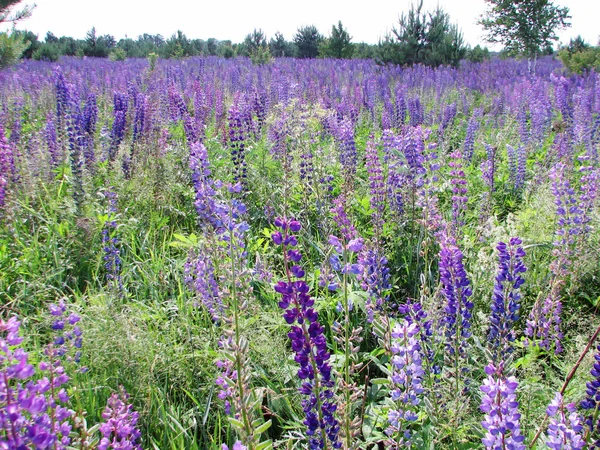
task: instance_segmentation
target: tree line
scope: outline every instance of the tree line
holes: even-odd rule
[[[60,56],[98,57],[119,60],[152,56],[168,59],[194,56],[249,57],[256,63],[263,64],[275,57],[363,59],[373,59],[382,64],[412,65],[419,64],[434,67],[441,65],[458,66],[463,59],[479,62],[490,57],[490,52],[479,44],[473,48],[465,44],[463,35],[458,25],[453,23],[448,13],[439,6],[432,11],[423,11],[423,0],[418,0],[407,12],[400,15],[396,24],[387,35],[376,44],[356,43],[341,21],[333,25],[327,37],[313,25],[300,26],[290,41],[278,31],[269,39],[261,29],[255,29],[240,43],[212,38],[206,39],[190,39],[180,30],[167,39],[160,35],[142,34],[135,39],[128,37],[118,40],[108,34],[100,36],[93,27],[82,40],[64,36],[58,37],[49,31],[42,41],[34,32],[13,30],[10,34],[0,32],[0,68],[10,59],[20,56],[39,60],[57,61]],[[569,8],[556,6],[549,0],[524,0],[517,2],[506,0],[485,0],[489,9],[478,20],[486,34],[486,42],[504,44],[503,54],[510,56],[523,55],[530,61],[533,72],[538,54],[553,53],[552,43],[557,40],[556,31],[569,26]],[[28,7],[11,14],[11,9],[22,0],[0,0],[0,22],[17,22],[32,13]]]

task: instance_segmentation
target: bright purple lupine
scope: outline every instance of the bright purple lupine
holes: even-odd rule
[[[90,171],[94,171],[93,167],[95,162],[94,145],[94,136],[95,136],[98,111],[97,102],[95,94],[90,93],[87,98],[82,115],[81,129],[83,134],[82,138],[84,141],[84,155],[87,167]]]
[[[109,159],[110,161],[114,161],[117,155],[120,145],[124,139],[125,133],[128,104],[128,98],[126,94],[115,92],[113,96],[113,121],[110,138]]]
[[[245,184],[247,176],[247,164],[245,159],[245,155],[247,135],[247,128],[244,121],[243,100],[237,96],[229,110],[228,115],[229,132],[228,139],[233,167],[233,179],[234,183],[240,182]]]
[[[446,235],[441,237],[439,257],[439,264],[440,278],[442,285],[442,292],[446,300],[443,320],[446,339],[446,346],[450,354],[464,357],[467,345],[466,340],[471,336],[470,327],[471,311],[474,305],[469,299],[472,294],[470,283],[463,265],[463,254],[452,237]]]
[[[340,146],[339,153],[339,158],[346,177],[352,177],[356,171],[357,161],[357,153],[354,135],[354,124],[350,119],[346,118],[337,124],[336,133],[336,138],[338,141]]]
[[[561,394],[557,392],[554,398],[548,407],[546,412],[551,421],[549,422],[546,440],[546,445],[553,450],[580,450],[586,445],[581,433],[583,429],[581,418],[577,413],[575,404],[565,404]]]
[[[530,138],[530,132],[528,116],[526,107],[524,104],[519,110],[517,114],[517,121],[519,125],[519,131],[521,143],[525,145],[529,142]]]
[[[495,188],[494,181],[496,169],[496,158],[497,148],[487,144],[485,144],[487,159],[482,162],[481,165],[482,178],[485,184],[490,188],[490,192],[493,192]]]
[[[46,394],[49,388],[48,378],[35,382],[31,380],[35,372],[34,367],[28,363],[28,354],[19,346],[23,340],[19,335],[20,323],[15,316],[5,320],[0,317],[0,448],[7,449],[24,449],[31,448],[48,449],[57,444],[56,437],[52,431],[52,422],[47,413],[48,407],[48,401]]]
[[[103,421],[100,425],[99,430],[102,436],[98,445],[98,450],[141,450],[142,448],[139,442],[141,434],[137,426],[139,415],[129,403],[129,396],[122,387],[119,393],[113,393],[107,402],[107,406],[102,414]]]
[[[305,397],[302,404],[306,417],[305,421],[310,449],[340,448],[341,444],[338,439],[339,426],[334,414],[337,406],[332,402],[334,382],[332,378],[332,369],[329,363],[330,355],[328,351],[323,327],[319,324],[318,314],[313,307],[314,301],[309,294],[309,286],[303,279],[306,273],[298,264],[302,258],[300,252],[294,248],[297,244],[297,238],[293,233],[300,231],[301,225],[297,221],[278,218],[274,223],[280,230],[273,233],[272,237],[274,244],[282,246],[287,279],[276,284],[274,289],[283,296],[278,305],[285,310],[284,318],[291,326],[291,330],[288,334],[292,348],[296,355],[295,360],[300,366],[298,376],[302,382],[301,392]]]
[[[424,119],[424,113],[422,105],[418,97],[415,97],[408,100],[409,122],[411,127],[415,127],[421,125]]]
[[[392,354],[390,371],[391,385],[390,397],[394,405],[388,412],[388,421],[389,425],[385,432],[391,437],[386,442],[386,448],[399,449],[411,447],[411,439],[410,424],[418,419],[417,413],[423,392],[422,381],[425,373],[422,366],[421,350],[418,325],[405,320],[401,323],[397,323],[392,330],[391,350]]]
[[[442,118],[439,129],[440,135],[443,136],[446,130],[453,122],[457,112],[457,106],[455,102],[445,106],[443,113]]]
[[[224,307],[213,263],[211,257],[204,252],[202,252],[193,258],[190,258],[186,264],[186,272],[189,272],[187,281],[191,290],[197,293],[199,302],[194,305],[202,304],[210,314],[212,319],[216,322],[222,320],[224,312]]]
[[[590,214],[593,209],[597,199],[600,186],[600,171],[592,165],[582,165],[579,170],[581,174],[580,183],[579,208],[581,212],[581,235],[584,237],[588,235],[592,228],[588,225],[591,220]],[[578,159],[584,164],[589,160],[589,156],[583,156]]]
[[[512,237],[508,244],[500,241],[497,246],[499,264],[494,287],[493,299],[491,307],[490,324],[488,340],[492,348],[493,360],[496,364],[504,360],[513,351],[512,344],[515,339],[514,326],[519,317],[521,293],[520,288],[525,281],[521,275],[526,269],[523,260],[525,253],[521,245],[522,241],[517,237]]]
[[[242,444],[241,441],[236,441],[231,449],[232,450],[247,450],[247,447]],[[221,450],[229,450],[229,448],[226,444],[222,444]]]
[[[515,393],[518,386],[516,378],[512,376],[506,377],[501,362],[499,366],[489,365],[485,367],[485,371],[488,376],[480,388],[484,395],[480,408],[485,414],[485,420],[481,423],[487,432],[482,442],[486,449],[493,450],[502,449],[525,450],[524,438],[521,434],[519,421],[521,416],[518,411],[518,404]]]
[[[221,223],[220,212],[222,212],[222,208],[216,198],[217,193],[216,189],[220,186],[220,182],[211,180],[211,174],[210,163],[208,157],[208,153],[204,144],[198,142],[191,144],[189,164],[192,174],[192,181],[194,185],[195,195],[195,201],[194,203],[198,216],[201,225],[208,224],[215,228],[219,227]]]
[[[594,357],[594,363],[590,373],[592,374],[593,379],[586,384],[586,397],[580,404],[580,408],[584,410],[586,427],[589,433],[590,441],[589,441],[592,448],[600,448],[600,418],[597,413],[600,409],[600,345],[598,345],[596,354]]]

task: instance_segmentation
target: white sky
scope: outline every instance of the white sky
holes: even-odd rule
[[[22,4],[37,3],[32,17],[20,23],[18,28],[30,30],[38,34],[41,41],[49,30],[57,36],[70,36],[82,39],[88,30],[95,26],[98,34],[112,34],[117,40],[126,36],[134,38],[143,33],[160,34],[167,38],[180,29],[190,38],[200,38],[205,40],[211,36],[219,40],[229,39],[240,43],[253,28],[262,28],[269,38],[278,30],[290,41],[299,26],[315,24],[322,34],[329,35],[332,25],[340,19],[353,38],[353,42],[375,43],[395,24],[400,13],[409,9],[412,0],[374,0],[361,2],[354,0],[296,0],[292,2],[272,0],[169,0],[158,2],[139,0],[25,0]],[[600,0],[554,0],[557,5],[570,7],[572,27],[558,34],[562,43],[579,34],[589,43],[596,44],[600,36]],[[458,23],[468,43],[475,45],[482,42],[482,29],[475,23],[486,7],[484,0],[424,0],[424,10],[432,10],[439,4],[449,13],[453,22]]]

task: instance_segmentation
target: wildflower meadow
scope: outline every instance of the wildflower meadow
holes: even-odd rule
[[[166,60],[154,58],[119,61],[65,57],[59,62],[28,61],[0,72],[0,449],[198,449],[205,450],[330,449],[600,449],[600,232],[599,225],[600,75],[592,71],[572,76],[552,57],[540,58],[533,76],[524,60],[497,59],[440,68],[381,66],[370,60],[276,58],[260,66],[247,58],[198,57]]]

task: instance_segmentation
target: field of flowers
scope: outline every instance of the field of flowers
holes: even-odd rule
[[[528,74],[526,61],[496,60],[449,69],[381,67],[366,61],[280,59],[261,67],[245,59],[193,58],[179,61],[133,60],[122,62],[67,58],[56,64],[28,61],[0,73],[0,449],[343,449],[596,448],[600,446],[600,355],[598,346],[600,290],[600,235],[599,224],[600,75],[569,76],[554,59],[540,61],[535,77]]]

